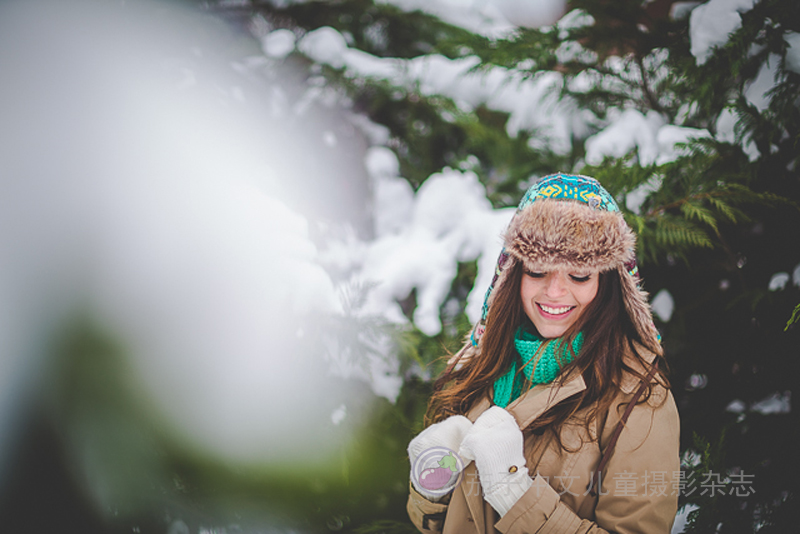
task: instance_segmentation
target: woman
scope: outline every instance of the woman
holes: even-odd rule
[[[676,512],[680,482],[678,413],[663,368],[663,353],[644,293],[639,290],[634,251],[635,238],[610,194],[593,178],[558,174],[544,178],[527,191],[506,233],[495,277],[487,293],[482,316],[466,344],[436,383],[427,416],[430,425],[411,441],[408,449],[412,467],[408,513],[422,533],[548,533],[669,533]],[[446,467],[453,473],[443,487],[433,481]],[[441,468],[427,469],[438,454]]]

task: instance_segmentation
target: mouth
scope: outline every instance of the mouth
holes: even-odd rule
[[[560,319],[566,317],[576,306],[560,306],[556,307],[552,306],[548,306],[540,303],[536,303],[541,313],[545,318],[554,319]]]

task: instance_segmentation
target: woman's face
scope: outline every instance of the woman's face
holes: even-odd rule
[[[533,323],[541,336],[545,338],[556,338],[562,336],[566,330],[576,322],[586,307],[595,297],[598,290],[599,274],[573,271],[529,271],[525,268],[521,283],[521,296],[525,313]]]

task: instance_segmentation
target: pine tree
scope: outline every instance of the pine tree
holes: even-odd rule
[[[530,129],[508,133],[509,114],[485,104],[466,109],[450,97],[312,62],[297,50],[285,60],[304,65],[309,78],[317,73],[351,100],[354,108],[390,131],[389,145],[401,160],[401,173],[415,188],[446,165],[477,171],[495,207],[512,206],[532,179],[561,169],[595,176],[616,196],[629,224],[639,235],[639,259],[647,291],[670,296],[675,306],[671,317],[656,316],[672,371],[671,380],[682,418],[682,449],[694,491],[685,491],[680,504],[695,505],[687,532],[783,532],[797,524],[796,444],[800,427],[796,410],[785,409],[798,378],[800,275],[800,209],[800,176],[796,165],[800,147],[800,74],[787,65],[787,35],[800,31],[800,4],[792,0],[763,0],[741,14],[742,25],[702,63],[692,53],[690,16],[671,17],[672,1],[572,0],[569,13],[594,23],[520,29],[501,39],[475,34],[421,12],[406,13],[391,5],[364,0],[343,0],[339,2],[254,2],[238,8],[212,4],[207,9],[245,27],[259,19],[268,29],[289,28],[299,36],[328,25],[349,38],[349,46],[377,57],[412,58],[435,53],[451,59],[478,57],[474,72],[503,68],[528,81],[559,75],[558,98],[585,113],[588,131],[573,136],[569,150],[556,150],[546,142],[538,142],[547,132]],[[659,117],[667,124],[709,132],[679,144],[674,158],[655,159],[641,146],[598,160],[587,140],[625,111]],[[461,331],[430,339],[418,332],[411,333],[408,353],[418,362],[439,369],[443,346],[454,350],[468,322],[462,314],[452,319]],[[409,379],[397,410],[417,406],[427,392],[425,383]],[[451,292],[462,303],[472,283],[475,266],[464,264]],[[775,81],[767,94],[752,96],[753,82],[767,65]],[[724,136],[725,120],[736,123],[732,133]],[[773,395],[772,411],[759,401]],[[389,528],[386,523],[375,523],[376,531]],[[398,501],[387,515],[403,509]],[[719,487],[706,483],[716,477]]]

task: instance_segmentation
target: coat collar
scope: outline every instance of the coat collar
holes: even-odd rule
[[[519,424],[520,428],[525,428],[534,420],[547,410],[567,398],[586,389],[586,385],[582,376],[578,375],[563,381],[557,380],[547,385],[538,385],[526,392],[508,406],[507,410],[513,415]],[[647,368],[627,350],[623,357],[626,364],[630,367],[645,376],[656,358],[656,354],[637,344],[636,349],[648,365]],[[620,384],[620,390],[626,394],[631,394],[636,390],[641,382],[640,378],[630,373],[625,373]],[[478,416],[491,406],[491,402],[488,396],[484,396],[481,400],[474,405],[467,415],[470,420],[474,422]]]
[[[520,428],[525,428],[537,417],[551,407],[572,395],[586,389],[584,378],[580,375],[563,383],[556,381],[547,385],[538,385],[526,392],[508,406],[507,410],[513,415],[519,424]],[[492,405],[490,399],[487,395],[474,405],[466,416],[473,422]]]
[[[640,344],[636,344],[636,350],[647,364],[645,367],[638,359],[633,356],[632,351],[628,350],[623,358],[624,363],[645,377],[656,359],[657,355]],[[625,373],[620,384],[620,388],[623,393],[632,394],[639,386],[641,382],[640,378],[630,373]],[[657,382],[655,376],[650,382]]]
[[[578,375],[563,382],[556,379],[552,384],[535,386],[509,405],[507,409],[515,418],[519,424],[520,428],[524,429],[533,421],[548,409],[575,394],[586,389],[586,385],[582,376]]]

